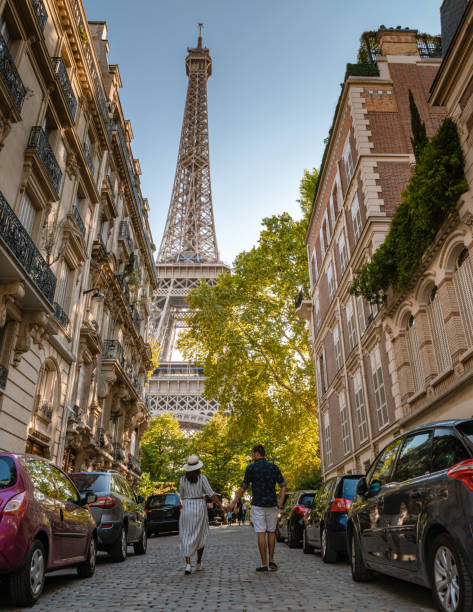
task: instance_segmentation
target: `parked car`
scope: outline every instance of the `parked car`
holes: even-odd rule
[[[276,540],[281,541],[286,540],[290,548],[295,548],[300,546],[302,542],[303,526],[303,518],[308,511],[314,499],[315,491],[297,491],[287,496],[283,507],[278,515],[276,530]]]
[[[97,527],[86,504],[97,501],[95,494],[88,492],[82,498],[74,485],[65,473],[47,460],[33,455],[22,455],[0,452],[0,574],[6,575],[13,606],[33,605],[39,598],[43,589],[45,573],[69,566],[76,566],[80,578],[92,577],[95,570],[97,546]]]
[[[136,496],[128,483],[119,473],[111,472],[82,472],[69,474],[71,478],[81,492],[92,491],[97,495],[97,500],[89,505],[97,526],[98,540],[98,549],[108,552],[114,561],[121,562],[126,559],[128,546],[133,545],[135,554],[145,554],[147,549],[146,517],[143,506],[144,498],[140,496]]]
[[[208,517],[209,524],[213,526],[220,526],[226,524],[227,518],[225,513],[210,497],[206,496],[207,509]],[[217,494],[220,500],[222,501],[222,496],[219,494]]]
[[[473,602],[473,419],[431,423],[411,430],[392,441],[378,456],[357,486],[357,494],[349,511],[347,533],[353,580],[361,581],[371,579],[374,570],[426,586],[431,588],[438,609],[447,612],[472,612]]]
[[[148,536],[162,532],[179,531],[179,520],[182,507],[180,498],[178,492],[150,495],[145,504],[146,523]]]
[[[345,475],[332,478],[325,482],[315,496],[309,511],[304,517],[303,540],[303,550],[305,554],[313,552],[314,548],[320,549],[323,561],[327,563],[335,563],[340,553],[346,553],[347,548],[346,541],[346,534],[347,514],[355,494],[357,485],[360,475]]]

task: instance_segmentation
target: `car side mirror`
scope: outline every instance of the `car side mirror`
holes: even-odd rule
[[[145,499],[144,500],[144,496],[140,495],[139,494],[136,498],[137,503],[140,504],[144,503]]]
[[[369,493],[374,495],[378,494],[381,488],[381,483],[379,480],[375,480],[370,483],[369,492]]]
[[[95,503],[97,500],[97,496],[94,492],[90,491],[86,491],[84,495],[81,500],[82,501],[82,505],[89,505]]]
[[[360,496],[364,496],[366,493],[368,489],[366,479],[365,477],[361,477],[357,483],[356,488],[356,494]]]

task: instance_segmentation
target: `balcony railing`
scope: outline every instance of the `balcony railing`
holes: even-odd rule
[[[130,292],[128,284],[123,274],[117,274],[115,275],[119,284],[122,289],[125,298],[128,303],[130,302]]]
[[[43,32],[48,18],[48,14],[46,10],[44,5],[43,0],[32,0],[32,4],[38,20],[41,29]]]
[[[79,229],[84,237],[85,237],[86,233],[86,229],[83,221],[79,211],[78,207],[75,205],[72,212],[73,217],[79,228]]]
[[[34,126],[31,130],[30,137],[28,142],[27,149],[35,150],[38,154],[55,189],[58,195],[62,177],[62,172],[51,147],[45,132],[41,126]]]
[[[56,284],[56,278],[50,268],[33,242],[27,231],[16,216],[1,192],[0,193],[0,239],[10,250],[24,269],[27,274],[47,300],[52,304],[54,296]]]
[[[92,161],[88,144],[84,142],[83,148],[84,150],[84,155],[86,159],[87,163],[92,174],[93,175],[95,174],[95,170]]]
[[[23,103],[26,93],[26,91],[11,55],[6,42],[2,35],[0,33],[0,73],[10,94],[11,95],[18,113],[21,113]]]
[[[440,58],[442,55],[441,41],[440,37],[436,37],[431,40],[419,38],[417,40],[417,44],[420,57]]]
[[[56,320],[60,323],[63,328],[67,329],[69,325],[70,321],[68,316],[64,311],[61,305],[56,302],[54,304],[54,315]]]
[[[121,221],[119,229],[119,238],[123,239],[126,243],[129,251],[132,252],[134,249],[134,243],[131,235],[128,221]]]
[[[0,389],[5,389],[8,377],[8,368],[0,364]]]
[[[53,407],[49,401],[40,399],[37,404],[35,408],[35,413],[47,421],[51,421],[53,413]]]
[[[115,460],[120,461],[121,461],[126,458],[125,457],[122,446],[120,443],[115,443],[113,444],[114,448],[114,456]]]
[[[132,365],[130,361],[125,358],[123,347],[118,340],[104,340],[104,350],[102,354],[102,360],[114,360],[119,363],[130,382],[133,384],[134,380],[134,370]]]
[[[72,88],[66,68],[62,57],[53,57],[52,59],[55,70],[56,75],[60,83],[63,92],[66,98],[73,118],[75,118],[77,107],[77,100]]]
[[[140,476],[142,472],[141,467],[141,462],[131,455],[130,454],[128,464],[128,468],[138,475]]]

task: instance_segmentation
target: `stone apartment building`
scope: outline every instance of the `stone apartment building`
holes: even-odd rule
[[[132,482],[139,480],[140,439],[150,417],[143,390],[152,357],[147,340],[149,298],[156,286],[152,239],[148,223],[148,205],[140,190],[140,167],[129,146],[133,135],[130,122],[124,119],[119,94],[121,82],[118,66],[109,64],[105,22],[87,22],[81,0],[0,0],[0,449],[18,452],[26,451],[47,456],[68,469],[118,469]]]
[[[321,175],[307,234],[307,247],[312,294],[299,305],[299,314],[310,320],[310,334],[316,374],[319,425],[323,471],[325,478],[337,474],[363,472],[384,444],[398,433],[403,412],[402,384],[399,380],[395,340],[385,333],[384,315],[361,297],[355,298],[348,293],[354,274],[384,240],[402,191],[410,177],[415,160],[412,149],[408,92],[411,90],[430,137],[436,132],[445,114],[444,109],[429,102],[429,91],[441,61],[434,46],[414,30],[380,28],[376,35],[376,49],[368,49],[370,63],[349,64],[321,170]]]

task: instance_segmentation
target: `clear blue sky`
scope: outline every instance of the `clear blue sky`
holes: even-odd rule
[[[142,165],[142,191],[151,204],[150,222],[157,249],[161,241],[173,183],[187,83],[184,63],[187,46],[195,46],[197,37],[197,22],[205,22],[204,44],[209,47],[213,62],[213,74],[208,83],[211,171],[214,209],[218,243],[222,260],[231,263],[238,252],[251,248],[258,238],[261,218],[286,211],[298,216],[298,188],[303,169],[319,165],[347,62],[355,62],[360,34],[365,30],[402,25],[437,34],[440,30],[439,7],[442,0],[356,0],[208,0],[84,0],[88,20],[106,20],[109,28],[110,62],[119,64],[123,85],[121,94],[125,115],[132,123],[134,134],[133,150]]]

